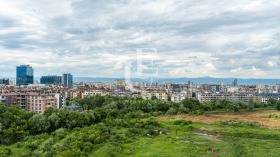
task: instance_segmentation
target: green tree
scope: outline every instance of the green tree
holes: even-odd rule
[[[239,103],[234,102],[232,103],[233,105],[233,111],[235,112],[239,112],[239,107],[240,109]]]
[[[60,128],[60,126],[61,122],[59,121],[61,121],[60,118],[57,113],[52,113],[48,118],[48,120],[50,124],[50,129],[49,127],[50,131],[54,131],[59,128]]]
[[[171,115],[172,115],[176,114],[176,110],[175,109],[171,107],[166,113],[166,114]]]
[[[4,104],[0,102],[0,114],[4,113],[6,110],[6,108]]]
[[[47,132],[50,127],[50,123],[46,116],[45,116],[41,114],[36,114],[34,115],[28,120],[30,132],[34,134],[40,133]]]
[[[153,96],[152,95],[151,100],[157,100],[159,99],[155,96]]]
[[[280,110],[280,100],[278,100],[275,105],[276,108],[279,112]]]
[[[185,108],[183,104],[180,104],[179,109],[178,107],[178,112],[183,113],[187,113],[188,112],[187,108]]]
[[[249,99],[248,106],[248,111],[253,111],[254,109],[254,103],[252,95]]]

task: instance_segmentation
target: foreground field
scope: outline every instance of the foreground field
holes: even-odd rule
[[[0,152],[0,156],[13,156],[17,157],[32,156],[67,156],[71,157],[80,156],[105,156],[114,156],[121,157],[126,156],[143,157],[189,157],[213,157],[217,156],[228,157],[240,156],[251,157],[278,157],[280,150],[279,111],[270,111],[245,112],[237,115],[224,113],[213,115],[212,114],[199,116],[180,115],[170,116],[163,116],[154,118],[132,119],[127,120],[123,119],[110,120],[114,122],[97,124],[87,127],[73,129],[75,130],[60,129],[51,134],[43,134],[35,136],[30,136],[22,141],[8,146],[1,146]],[[9,154],[4,152],[10,151]]]

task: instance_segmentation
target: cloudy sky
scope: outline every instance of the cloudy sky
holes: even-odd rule
[[[51,74],[58,75],[67,72],[71,73],[75,76],[104,77],[124,77],[126,68],[133,77],[140,77],[139,69],[141,66],[144,77],[151,75],[158,77],[199,77],[204,76],[223,77],[258,78],[279,78],[280,54],[279,47],[280,33],[280,0],[238,0],[232,1],[208,0],[95,0],[0,0],[0,77],[15,77],[15,66],[23,64],[30,64],[34,69],[35,77]],[[142,56],[142,63],[138,60]]]

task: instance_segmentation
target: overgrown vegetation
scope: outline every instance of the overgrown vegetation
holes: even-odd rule
[[[226,125],[238,127],[247,127],[245,126],[254,127],[260,127],[261,125],[260,123],[254,122],[245,122],[241,121],[229,120],[223,120],[225,121],[221,121],[220,124],[222,125]]]
[[[204,155],[206,153],[213,155],[223,151],[227,151],[232,154],[237,154],[248,152],[247,145],[233,143],[234,147],[223,148],[222,145],[206,141],[200,149],[196,149],[197,145],[196,142],[201,140],[200,136],[193,134],[206,124],[194,123],[188,120],[175,120],[171,122],[160,121],[152,117],[159,116],[181,114],[192,114],[199,115],[205,112],[217,110],[227,112],[237,112],[241,109],[249,109],[252,102],[254,107],[253,108],[274,106],[277,108],[278,100],[273,104],[260,104],[254,101],[247,104],[239,102],[232,102],[224,100],[201,104],[199,101],[192,99],[186,99],[180,103],[164,102],[157,99],[149,100],[120,98],[105,96],[95,96],[82,99],[72,99],[70,103],[74,103],[83,107],[86,111],[80,112],[61,109],[49,108],[43,115],[25,111],[15,106],[6,109],[3,104],[0,104],[0,145],[0,156],[96,156],[96,154],[103,154],[103,156],[129,156],[136,155],[142,151],[135,144],[141,145],[145,140],[152,141],[163,147],[162,150],[167,149],[167,153],[172,156],[171,150],[164,147],[160,140],[162,140],[177,147],[173,149],[195,149],[189,152],[182,151],[182,156],[187,155],[192,152],[194,156]],[[280,139],[280,134],[275,132],[261,129],[260,123],[237,121],[233,121],[229,120],[208,126],[213,128],[206,133],[217,135],[221,135],[224,141],[221,143],[231,145],[230,138],[244,138],[270,140]],[[190,141],[191,147],[189,144],[182,146],[182,141]],[[222,129],[226,126],[229,130],[225,131]],[[211,153],[207,150],[211,144]],[[154,156],[151,152],[145,156]],[[215,145],[218,150],[212,150]],[[141,156],[147,152],[142,152]]]

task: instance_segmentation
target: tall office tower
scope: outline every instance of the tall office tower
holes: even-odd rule
[[[50,76],[42,76],[40,80],[41,85],[42,84],[51,85],[51,84],[60,85],[62,84],[62,76],[52,75],[48,75]]]
[[[17,86],[24,85],[33,84],[34,79],[33,72],[33,68],[31,66],[27,65],[21,65],[16,67],[16,84]]]
[[[9,79],[8,79],[2,78],[4,79],[0,79],[0,84],[9,85]]]
[[[62,85],[68,87],[68,88],[72,88],[73,86],[73,76],[69,73],[65,73],[67,74],[63,74],[62,77]]]
[[[232,84],[235,88],[237,85],[237,79],[234,79],[232,83]]]

